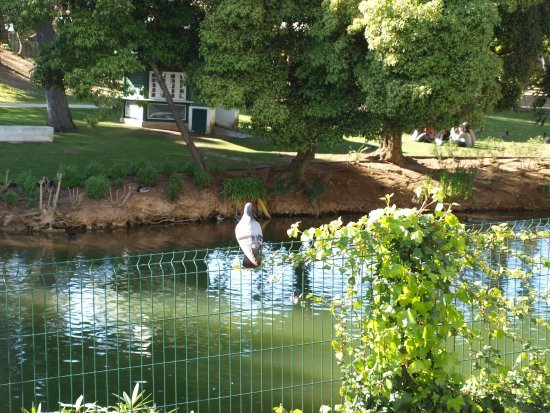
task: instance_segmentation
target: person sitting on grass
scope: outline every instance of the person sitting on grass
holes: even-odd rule
[[[430,143],[434,141],[434,133],[435,131],[433,127],[424,127],[424,132],[416,136],[415,141],[417,142],[421,142]]]
[[[466,128],[463,124],[458,127],[458,132],[459,133],[451,134],[451,140],[455,142],[460,147],[471,147],[472,145],[472,141],[470,133],[466,130]]]

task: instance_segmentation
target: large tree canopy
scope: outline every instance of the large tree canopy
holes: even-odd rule
[[[203,160],[189,135],[186,125],[181,120],[162,76],[162,71],[168,69],[183,71],[189,70],[198,56],[198,25],[204,15],[201,3],[190,0],[97,0],[92,2],[75,0],[70,16],[63,24],[63,28],[54,46],[50,49],[49,60],[63,68],[68,86],[81,97],[94,99],[98,103],[118,97],[124,92],[124,84],[122,80],[124,76],[146,68],[156,72],[158,81],[172,111],[179,130],[195,162],[205,171],[206,167]]]
[[[352,30],[363,30],[371,51],[363,56],[363,63],[357,71],[358,81],[365,94],[365,106],[378,119],[382,143],[378,153],[382,159],[397,162],[402,159],[401,136],[403,131],[419,125],[429,125],[437,128],[448,127],[462,120],[477,121],[495,100],[495,83],[501,71],[500,61],[490,48],[494,27],[498,20],[496,8],[490,0],[434,0],[430,1],[408,0],[397,2],[389,0],[370,0],[360,2],[360,18],[355,20]]]
[[[294,170],[301,179],[306,164],[314,156],[317,145],[323,143],[332,144],[341,140],[344,134],[363,133],[368,125],[366,113],[362,110],[360,90],[356,87],[353,70],[366,50],[366,42],[360,37],[347,35],[346,28],[351,20],[350,9],[345,7],[333,8],[328,1],[261,0],[254,2],[243,0],[209,1],[209,11],[201,28],[201,54],[204,61],[197,78],[202,98],[211,104],[242,109],[251,114],[251,126],[255,136],[266,138],[279,145],[296,150],[298,154],[294,161]]]

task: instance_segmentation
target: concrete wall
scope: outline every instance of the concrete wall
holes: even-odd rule
[[[237,127],[238,125],[239,111],[234,109],[226,110],[218,106],[215,111],[215,124],[226,128],[233,129]]]
[[[0,125],[0,142],[22,143],[23,142],[53,142],[53,136],[54,132],[53,127],[45,126],[8,126]]]

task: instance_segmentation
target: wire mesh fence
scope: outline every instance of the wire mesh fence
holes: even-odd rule
[[[328,267],[321,264],[293,265],[288,255],[303,248],[299,241],[265,245],[265,264],[258,270],[247,270],[240,267],[242,255],[237,248],[221,248],[58,262],[26,262],[16,255],[0,263],[0,407],[9,412],[18,412],[40,402],[44,411],[59,410],[59,402],[71,402],[84,394],[84,400],[110,405],[116,402],[116,394],[130,391],[138,381],[159,407],[180,412],[264,412],[280,405],[316,412],[322,404],[333,406],[339,402],[339,369],[332,354],[331,343],[335,336],[330,305],[331,299],[344,296],[347,280],[337,269],[338,263]],[[498,287],[507,295],[521,295],[523,289],[531,287],[543,292],[549,289],[550,274],[543,264],[550,259],[550,239],[517,240],[517,247],[533,257],[535,276],[530,287],[515,279],[504,279]],[[530,339],[534,348],[550,348],[549,330],[534,325],[527,319],[517,319],[512,323],[521,336]],[[468,374],[473,368],[466,345],[456,340],[448,344],[462,357],[464,372]],[[515,342],[505,340],[497,344],[506,358],[512,362],[522,350]],[[550,220],[512,222],[516,229],[550,229]],[[513,257],[500,254],[491,258],[496,265],[521,266]],[[540,302],[536,309],[537,315],[549,319],[548,302]],[[484,230],[484,225],[475,225],[471,230]],[[310,295],[321,299],[307,300]]]

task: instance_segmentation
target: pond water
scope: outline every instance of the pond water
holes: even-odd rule
[[[137,382],[161,406],[184,412],[270,411],[282,402],[287,409],[300,408],[307,412],[318,411],[321,404],[335,405],[338,401],[339,374],[331,350],[331,341],[334,337],[333,320],[326,302],[305,302],[302,298],[309,293],[329,299],[344,293],[346,278],[320,266],[309,268],[292,266],[284,253],[300,248],[300,243],[286,243],[286,231],[296,219],[277,219],[264,224],[266,266],[254,271],[239,268],[240,253],[234,238],[234,221],[211,222],[198,225],[175,225],[79,234],[69,240],[64,233],[39,234],[31,236],[2,233],[0,239],[0,404],[15,412],[41,401],[44,411],[58,409],[58,401],[70,403],[83,393],[86,401],[96,401],[102,405],[113,404],[117,401],[113,394],[128,393]],[[535,257],[550,257],[549,239],[544,239],[524,247]],[[509,294],[520,294],[523,287],[505,279],[500,287]],[[548,331],[533,330],[537,343],[548,346]],[[535,281],[542,292],[549,286],[547,270]],[[331,218],[305,220],[303,227],[318,225]],[[540,306],[537,311],[548,315],[548,306]],[[532,333],[529,322],[518,327]],[[511,265],[521,265],[501,257]]]

